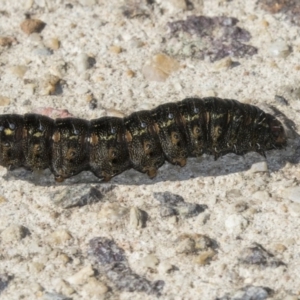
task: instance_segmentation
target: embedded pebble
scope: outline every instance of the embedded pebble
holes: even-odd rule
[[[130,215],[129,222],[130,227],[135,228],[133,229],[141,228],[145,227],[146,217],[146,213],[138,208],[136,207],[131,207],[130,211]]]
[[[275,95],[274,98],[279,104],[287,106],[288,105],[288,101],[282,96],[278,95]]]
[[[237,235],[244,231],[248,225],[248,221],[242,216],[238,214],[233,214],[229,216],[228,216],[225,221],[225,227],[228,233]]]
[[[217,70],[226,69],[230,69],[228,68],[232,67],[233,63],[232,59],[230,57],[226,57],[220,60],[215,63],[215,69]]]
[[[285,189],[282,193],[282,197],[294,202],[299,203],[300,203],[300,186],[296,186],[294,187],[290,187]]]
[[[243,288],[237,291],[236,291],[231,295],[227,293],[227,294],[219,298],[216,298],[216,300],[264,300],[268,298],[273,295],[274,291],[267,287],[257,286],[247,286]]]
[[[114,241],[103,237],[96,237],[89,241],[90,248],[88,253],[90,258],[98,267],[100,272],[104,272],[108,279],[114,284],[116,288],[123,291],[134,292],[144,292],[148,294],[153,294],[157,296],[160,296],[164,286],[164,282],[160,280],[152,282],[137,274],[133,272],[129,266],[123,249],[119,248]]]
[[[186,10],[188,6],[187,5],[187,1],[183,0],[158,0],[157,2],[162,5],[163,8],[168,10],[173,13],[174,13],[179,10]]]
[[[15,40],[15,39],[10,37],[6,37],[0,36],[0,46],[5,47],[10,47]]]
[[[159,273],[163,274],[167,274],[171,272],[173,269],[174,271],[174,267],[170,262],[166,261],[163,261],[159,263],[158,268]]]
[[[262,161],[262,162],[255,163],[251,166],[250,170],[247,171],[250,173],[255,173],[264,172],[268,172],[268,166],[266,161]]]
[[[73,275],[69,277],[68,278],[67,280],[70,284],[81,285],[87,282],[89,278],[93,276],[94,275],[94,271],[91,266],[92,265],[90,265],[83,268],[79,271]]]
[[[105,202],[102,207],[101,211],[98,213],[99,221],[102,223],[110,222],[114,223],[118,221],[128,214],[129,211],[128,208],[120,206],[118,203],[113,203]]]
[[[285,41],[279,40],[280,41],[276,41],[270,45],[269,46],[269,51],[272,56],[276,57],[280,57],[285,58],[290,54],[291,50],[289,46]]]
[[[45,41],[45,45],[52,50],[54,50],[54,51],[59,49],[60,47],[60,41],[56,38],[50,38]]]
[[[99,191],[98,187],[90,187],[90,185],[85,185],[78,188],[68,187],[62,190],[56,192],[53,196],[52,201],[57,205],[63,208],[68,208],[76,206],[82,207],[81,206],[87,205],[101,201],[104,197],[104,193],[110,190],[103,187]]]
[[[90,59],[88,55],[84,53],[80,53],[75,60],[75,65],[78,73],[80,74],[84,72],[90,68],[91,67],[90,63]]]
[[[143,76],[148,80],[153,81],[164,82],[172,73],[176,71],[180,68],[180,64],[174,59],[164,54],[160,53],[151,58],[147,63],[143,66],[142,71]]]
[[[177,253],[182,254],[180,253],[189,254],[198,253],[201,251],[205,251],[215,247],[213,240],[208,237],[209,236],[198,234],[183,234],[176,239],[174,243],[175,247]]]
[[[103,283],[92,277],[93,278],[89,278],[88,282],[82,287],[81,295],[85,298],[84,299],[92,298],[99,299],[98,297],[100,297],[106,294],[109,290],[107,286]]]
[[[34,50],[33,52],[35,55],[44,56],[49,56],[53,54],[53,51],[50,49],[45,47],[43,48],[39,48]]]
[[[3,291],[4,290],[5,290],[9,283],[9,282],[12,278],[6,274],[0,274],[0,296]]]
[[[51,74],[47,74],[43,80],[42,82],[42,86],[41,95],[54,95],[56,92],[59,86],[60,80],[61,80],[60,78],[56,76]]]
[[[70,233],[66,230],[57,230],[53,232],[47,237],[47,239],[48,243],[52,245],[60,245],[65,243],[73,238]]]
[[[7,201],[5,197],[1,196],[0,197],[0,205],[6,202]]]
[[[278,260],[274,255],[269,252],[263,247],[259,244],[258,243],[254,243],[254,245],[243,250],[240,255],[239,260],[241,263],[252,265],[258,265],[266,267],[276,267],[280,266],[285,265],[282,261]]]
[[[73,293],[74,295],[75,290],[71,287],[69,283],[62,279],[56,279],[52,281],[55,287],[55,291],[64,295],[71,296]]]
[[[6,106],[10,104],[10,98],[3,96],[0,95],[0,106]]]
[[[19,78],[23,78],[27,70],[27,67],[22,65],[17,65],[19,66],[14,66],[9,68],[9,72]]]
[[[141,260],[141,262],[145,268],[148,268],[153,270],[157,268],[155,267],[159,264],[159,260],[154,254],[150,254],[148,255]]]
[[[22,31],[27,34],[30,35],[30,34],[35,32],[39,33],[43,30],[46,25],[44,22],[38,19],[25,19],[20,25]]]
[[[43,299],[46,300],[72,300],[72,298],[71,298],[59,293],[50,292],[46,292],[44,295]]]
[[[211,250],[204,251],[199,254],[195,259],[195,263],[199,264],[200,265],[205,265],[209,263],[210,263],[210,262],[216,254],[216,252],[214,250],[210,249]]]
[[[207,207],[206,205],[202,205],[191,203],[185,202],[183,198],[179,195],[168,192],[163,192],[165,193],[154,193],[154,198],[156,198],[161,204],[160,215],[163,217],[169,217],[177,215],[181,216],[184,218],[189,218],[194,217],[198,215],[202,212],[204,212]]]
[[[122,48],[120,46],[114,45],[115,46],[111,46],[109,50],[110,50],[111,53],[118,54],[122,52]]]
[[[19,241],[28,235],[29,232],[28,229],[23,226],[14,224],[6,228],[1,232],[1,238],[2,242],[10,242]]]
[[[37,262],[34,262],[30,263],[28,267],[29,267],[30,272],[34,273],[38,273],[42,271],[45,267],[46,266],[42,263]]]

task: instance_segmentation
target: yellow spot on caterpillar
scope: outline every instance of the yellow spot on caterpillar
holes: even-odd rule
[[[4,130],[5,135],[13,135],[14,133],[14,131],[8,128]]]

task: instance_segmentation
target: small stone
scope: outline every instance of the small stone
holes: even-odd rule
[[[42,271],[45,267],[46,266],[42,263],[36,262],[32,262],[31,264],[30,262],[29,269],[31,273],[38,273]]]
[[[71,296],[75,291],[70,285],[70,284],[62,279],[55,279],[53,282],[54,288],[55,286],[55,291],[64,295]]]
[[[72,298],[70,298],[67,296],[57,293],[52,293],[46,292],[44,295],[43,299],[46,300],[72,300]]]
[[[90,278],[86,284],[82,287],[82,291],[81,293],[84,299],[92,299],[90,298],[97,299],[103,299],[101,298],[97,298],[106,294],[108,291],[109,290],[107,286],[103,283],[97,280],[95,279],[97,278]]]
[[[84,53],[80,53],[75,60],[75,63],[77,71],[80,74],[84,72],[90,68],[89,56],[88,55]]]
[[[243,249],[239,258],[239,261],[242,263],[252,265],[258,265],[268,267],[276,267],[280,266],[285,265],[283,262],[275,258],[274,255],[269,252],[259,244],[258,243],[254,243],[254,245],[245,249]]]
[[[27,67],[22,65],[19,65],[15,66],[9,68],[10,73],[14,75],[19,78],[23,78],[27,70]]]
[[[253,286],[249,285],[249,286],[244,287],[241,289],[236,291],[231,294],[226,294],[220,298],[215,299],[217,300],[265,300],[267,299],[274,294],[274,291],[267,287],[259,286]]]
[[[0,274],[0,296],[3,290],[5,290],[9,283],[9,282],[12,278],[6,274]]]
[[[3,96],[0,95],[0,106],[6,106],[10,104],[10,98]]]
[[[128,208],[123,207],[116,203],[113,203],[105,202],[103,205],[101,210],[98,215],[99,219],[100,222],[101,220],[101,223],[105,223],[108,221],[114,223],[118,221],[124,217],[128,212]]]
[[[133,229],[142,228],[145,226],[145,212],[136,207],[131,207],[130,212],[130,216],[129,223],[130,227],[135,228]]]
[[[170,13],[172,13],[172,14],[177,12],[187,10],[187,1],[183,0],[158,0],[157,2],[165,9]]]
[[[275,95],[274,99],[281,105],[287,106],[288,105],[288,101],[282,96],[278,95]]]
[[[5,229],[1,232],[1,238],[2,242],[10,242],[19,241],[25,237],[28,233],[29,232],[28,229],[23,226],[13,224],[15,225],[11,225]]]
[[[0,197],[0,205],[6,202],[7,201],[5,197],[1,196]]]
[[[45,41],[45,45],[52,50],[54,50],[54,51],[59,49],[60,47],[60,41],[56,38],[49,38],[49,39]]]
[[[228,216],[225,221],[225,227],[228,233],[237,235],[244,231],[248,225],[248,221],[242,216],[238,214],[233,214],[229,216]]]
[[[61,79],[58,77],[54,75],[49,74],[43,79],[42,86],[41,95],[54,95],[56,92]]]
[[[81,285],[87,282],[89,278],[93,276],[94,275],[94,271],[91,266],[92,265],[90,265],[83,268],[79,271],[73,275],[68,278],[67,281],[71,284],[77,285]]]
[[[150,254],[148,255],[142,259],[141,263],[142,263],[145,268],[148,268],[153,270],[157,268],[155,267],[159,264],[159,260],[154,254]]]
[[[269,51],[272,56],[276,57],[280,57],[285,58],[290,54],[291,50],[291,49],[287,44],[285,41],[279,40],[280,41],[276,41],[269,46]]]
[[[14,38],[9,37],[5,37],[1,36],[0,39],[0,46],[5,47],[10,47],[15,40]]]
[[[113,45],[115,46],[111,46],[109,50],[110,50],[111,53],[118,54],[122,52],[122,48],[119,46]]]
[[[208,236],[199,234],[183,234],[176,239],[174,245],[175,243],[175,248],[177,253],[191,254],[200,252],[201,251],[206,251],[213,247],[213,242]]]
[[[52,232],[47,238],[48,243],[54,245],[58,245],[66,243],[67,241],[72,239],[73,238],[70,233],[66,230],[59,230]]]
[[[79,3],[84,6],[92,6],[96,4],[96,0],[79,0]]]
[[[195,259],[195,262],[201,265],[205,265],[209,263],[216,254],[216,252],[214,250],[210,249],[211,250],[204,251],[199,254]]]
[[[43,48],[39,48],[34,50],[33,52],[35,55],[42,56],[49,56],[53,54],[53,51],[51,49],[44,47]]]
[[[285,198],[291,201],[298,203],[300,203],[300,186],[296,186],[294,187],[290,187],[285,189],[282,193],[283,198]]]
[[[135,72],[129,69],[129,70],[126,71],[126,75],[131,78],[135,76]]]
[[[226,57],[220,60],[215,63],[215,69],[217,70],[226,69],[230,69],[228,68],[232,67],[233,63],[232,59],[230,57]]]
[[[252,164],[252,165],[249,171],[247,171],[251,173],[268,172],[268,166],[266,161],[261,161],[263,162],[260,162]]]
[[[162,263],[161,261],[158,267],[159,273],[163,274],[167,274],[171,272],[173,269],[174,271],[174,266],[170,263],[166,261],[163,261]]]
[[[238,202],[235,206],[235,208],[236,212],[240,213],[248,209],[248,204],[246,202],[242,201]]]
[[[44,22],[38,19],[25,19],[21,24],[20,26],[22,31],[27,34],[30,35],[30,34],[35,32],[39,33],[43,30],[46,25]]]
[[[179,63],[174,59],[164,54],[160,53],[151,58],[151,60],[149,61],[143,66],[142,71],[143,76],[148,80],[153,81],[164,82],[173,72],[177,71],[180,67]]]

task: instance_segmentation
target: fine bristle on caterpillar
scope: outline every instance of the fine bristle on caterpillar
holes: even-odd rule
[[[135,112],[125,118],[105,117],[89,121],[76,118],[62,118],[54,120],[46,116],[35,114],[27,114],[23,116],[15,114],[0,115],[0,165],[12,169],[23,167],[29,170],[39,170],[50,168],[58,183],[85,170],[89,170],[101,179],[106,181],[128,169],[132,168],[143,173],[147,173],[150,178],[155,177],[159,168],[167,161],[175,165],[185,166],[188,157],[198,157],[205,153],[214,155],[215,159],[229,153],[242,155],[253,150],[264,156],[266,150],[280,149],[286,146],[286,136],[282,124],[274,117],[255,106],[232,100],[210,97],[206,98],[188,98],[180,102],[163,104],[152,110]]]

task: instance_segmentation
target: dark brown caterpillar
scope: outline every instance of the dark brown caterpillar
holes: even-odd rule
[[[50,168],[55,177],[56,181],[60,182],[84,170],[90,170],[97,176],[106,181],[132,167],[142,173],[147,173],[150,178],[155,177],[158,169],[167,161],[182,167],[186,164],[187,157],[197,157],[205,153],[214,155],[215,159],[228,153],[233,153],[241,155],[254,150],[264,156],[266,150],[283,148],[286,144],[286,137],[282,124],[273,116],[264,112],[255,106],[240,103],[234,100],[224,100],[217,98],[188,98],[180,102],[163,104],[152,110],[136,112],[125,118],[105,117],[89,121],[75,118],[53,119],[42,115],[32,114],[18,115],[14,114],[0,115],[0,165],[11,169],[22,167],[31,170]]]

